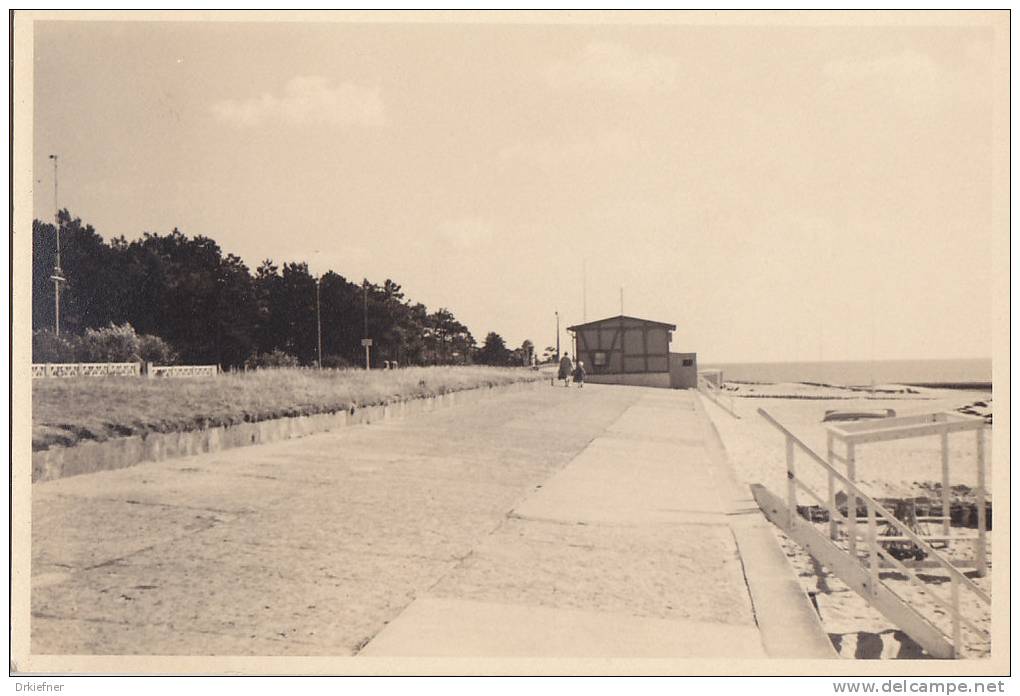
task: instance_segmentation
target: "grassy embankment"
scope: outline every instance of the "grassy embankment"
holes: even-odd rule
[[[32,438],[34,451],[57,445],[69,446],[83,440],[98,440],[157,432],[183,431],[291,416],[336,412],[355,406],[366,406],[481,387],[497,386],[545,378],[540,373],[524,369],[473,366],[407,368],[391,371],[335,370],[276,370],[231,374],[202,379],[153,379],[120,377],[94,378],[42,379],[33,380]]]

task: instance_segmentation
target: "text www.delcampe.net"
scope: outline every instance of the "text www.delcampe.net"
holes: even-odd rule
[[[971,682],[942,680],[944,681],[922,680],[896,679],[881,681],[856,681],[846,680],[833,682],[833,688],[835,693],[873,693],[896,694],[914,694],[923,693],[946,694],[969,693],[973,694],[992,693],[1005,693],[1005,684],[1004,680],[992,681],[977,681]]]

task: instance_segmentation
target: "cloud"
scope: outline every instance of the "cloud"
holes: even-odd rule
[[[576,87],[594,89],[629,91],[668,91],[676,87],[680,71],[678,62],[670,57],[651,54],[640,54],[623,45],[603,42],[589,43],[580,54],[566,60],[556,62],[548,68],[545,75],[547,83],[553,87]]]
[[[347,81],[333,87],[327,78],[315,76],[300,76],[292,79],[285,85],[282,95],[264,93],[260,96],[242,100],[225,99],[212,104],[213,115],[220,121],[242,127],[251,127],[274,123],[293,125],[305,125],[322,124],[336,126],[354,125],[369,126],[380,126],[386,122],[383,102],[378,88],[368,88]]]
[[[897,86],[904,83],[920,86],[932,85],[938,78],[938,66],[928,55],[911,50],[904,50],[898,53],[881,56],[868,59],[840,59],[826,63],[823,69],[825,75],[835,81],[843,83],[882,82]]]

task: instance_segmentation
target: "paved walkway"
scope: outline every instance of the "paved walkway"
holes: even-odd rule
[[[559,472],[515,506],[505,522],[460,563],[366,646],[365,655],[643,657],[765,657],[737,551],[704,441],[704,415],[696,409],[694,393],[641,388],[639,399]],[[625,387],[586,388],[586,395],[602,396]]]
[[[733,529],[733,491],[712,445],[711,428],[693,392],[587,385],[583,390],[543,387],[410,418],[267,445],[59,480],[33,485],[32,653],[99,654],[670,657],[762,657],[769,654],[767,632],[758,626]],[[798,599],[769,583],[780,606]]]

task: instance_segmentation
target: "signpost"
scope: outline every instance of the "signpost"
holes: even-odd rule
[[[368,298],[368,283],[367,279],[363,281],[363,294],[364,302],[363,306],[364,318],[364,335],[367,337],[362,339],[361,343],[365,348],[366,370],[370,370],[370,349],[372,345],[372,338],[367,338],[368,332],[368,321],[367,310],[368,306],[367,302]]]
[[[362,338],[361,343],[365,348],[366,370],[370,370],[370,349],[373,344],[373,339],[369,338]]]
[[[559,310],[555,311],[556,321],[556,350],[555,361],[558,363],[560,359],[560,339],[559,318],[558,311]]]

